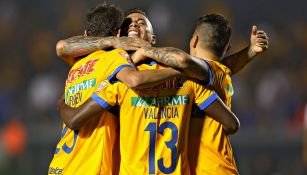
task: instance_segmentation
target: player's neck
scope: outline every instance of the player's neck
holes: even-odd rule
[[[204,59],[209,60],[218,61],[219,59],[216,55],[211,52],[208,51],[204,49],[197,49],[195,53],[197,54],[194,56]]]

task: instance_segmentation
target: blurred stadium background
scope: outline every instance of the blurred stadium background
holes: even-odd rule
[[[248,45],[252,25],[256,24],[259,28],[265,30],[270,38],[270,48],[262,55],[256,58],[241,72],[233,77],[233,81],[235,92],[233,100],[233,109],[241,121],[241,130],[231,139],[239,170],[242,175],[273,175],[304,174],[303,158],[304,116],[306,129],[307,125],[307,33],[307,16],[305,0],[288,1],[284,0],[276,1],[268,1],[264,0],[250,1],[241,0],[231,1],[222,0],[208,1],[158,0],[154,1],[146,0],[111,0],[106,2],[114,3],[124,10],[136,7],[145,9],[153,24],[158,40],[158,46],[174,46],[188,51],[188,45],[196,19],[201,15],[212,12],[223,14],[229,18],[233,29],[231,54]],[[65,78],[69,68],[55,55],[55,43],[60,39],[83,33],[85,14],[88,8],[94,6],[103,1],[61,0],[44,1],[38,0],[1,0],[0,5],[0,112],[0,174],[13,175],[21,174],[25,175],[42,174],[47,174],[48,165],[53,155],[56,143],[60,136],[61,122],[56,110],[56,102],[63,92]]]

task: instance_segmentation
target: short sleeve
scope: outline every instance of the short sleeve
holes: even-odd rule
[[[211,66],[210,65],[206,60],[202,60],[204,65],[206,65],[208,69],[208,80],[204,81],[201,81],[201,84],[205,86],[212,86],[214,78],[214,77]]]
[[[110,84],[108,81],[103,81],[97,88],[96,92],[90,97],[95,101],[102,107],[105,109],[109,110],[111,107],[117,104],[119,94],[118,87],[119,83]]]
[[[210,89],[205,87],[205,86],[198,84],[194,82],[193,81],[194,86],[193,86],[195,94],[195,102],[199,108],[199,109],[203,111],[204,110],[216,100],[220,97],[214,92],[214,91]]]

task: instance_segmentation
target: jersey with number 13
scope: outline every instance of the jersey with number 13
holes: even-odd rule
[[[194,82],[187,80],[183,80],[180,76],[167,81],[157,87],[140,90],[141,89],[130,89],[122,83],[107,84],[92,95],[92,99],[99,103],[103,108],[107,109],[111,106],[118,104],[120,105],[120,145],[121,157],[120,174],[130,175],[131,174],[190,174],[189,164],[187,157],[188,131],[192,105],[195,103],[203,110],[219,97],[215,93]],[[138,69],[159,69],[163,67],[156,64],[149,66],[144,64],[138,67]]]

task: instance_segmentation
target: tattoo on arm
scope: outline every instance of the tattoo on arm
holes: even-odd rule
[[[204,60],[200,58],[194,57],[184,52],[179,49],[170,47],[167,47],[163,48],[150,48],[144,49],[145,56],[146,56],[166,65],[175,69],[177,69],[184,73],[191,78],[194,78],[200,80],[208,80],[209,76],[208,72],[208,67]]]
[[[146,56],[155,60],[158,62],[159,62],[166,65],[167,66],[177,69],[181,69],[183,67],[180,67],[181,64],[179,59],[178,58],[181,54],[182,56],[182,51],[176,48],[169,47],[161,48],[151,48],[153,47],[144,49],[145,54]]]
[[[83,36],[75,36],[62,41],[66,42],[65,43],[64,46],[62,50],[63,55],[67,55],[74,58],[82,56],[96,51],[101,49],[110,47],[110,43],[108,42],[107,38],[103,39],[99,37]]]

